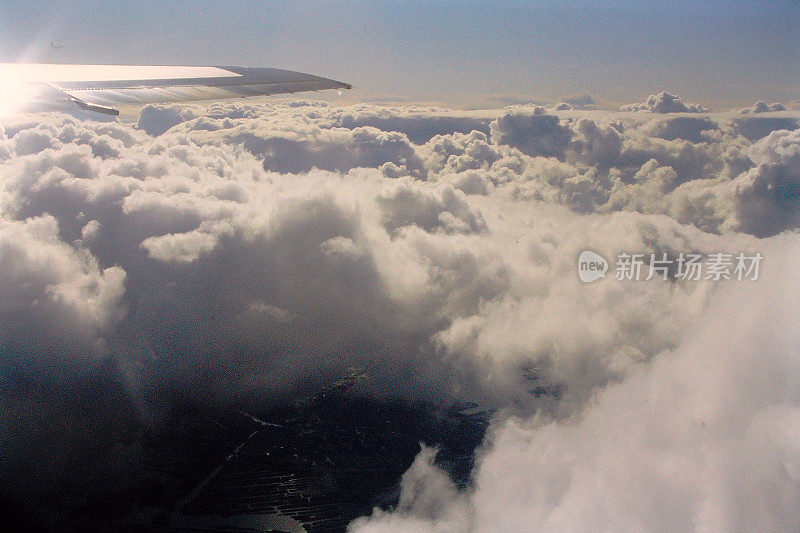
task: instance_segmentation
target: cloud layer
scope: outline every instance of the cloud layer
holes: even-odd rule
[[[644,111],[654,113],[707,113],[709,110],[698,104],[684,104],[676,95],[663,91],[655,95],[650,95],[645,102],[625,105],[621,107],[621,111]]]
[[[121,425],[156,424],[171,402],[307,393],[355,365],[371,374],[361,394],[447,403],[459,398],[498,408],[469,490],[457,490],[426,447],[403,481],[400,506],[354,523],[353,529],[453,531],[485,530],[489,524],[509,523],[509,530],[587,528],[599,520],[620,528],[667,529],[677,514],[695,529],[784,527],[796,520],[798,451],[790,436],[798,429],[797,340],[790,323],[797,238],[800,135],[765,119],[747,126],[725,117],[562,111],[526,106],[483,112],[369,105],[342,107],[303,101],[266,105],[148,106],[135,124],[99,123],[58,114],[9,118],[0,131],[0,256],[3,261],[0,320],[5,358],[0,407],[14,423],[3,429],[7,491],[53,491],[39,482],[55,461],[64,483],[106,475],[112,485],[116,469],[97,466],[135,460],[138,444],[128,441],[95,453]],[[602,281],[587,286],[578,279],[575,259],[586,248],[613,259],[618,253],[762,252],[775,270],[758,282]],[[105,392],[88,405],[72,392],[76,384],[93,383]],[[75,465],[69,454],[93,455],[98,461]],[[49,465],[35,464],[36,452],[54,458]],[[95,423],[111,411],[114,423]],[[666,109],[663,97],[651,109]]]

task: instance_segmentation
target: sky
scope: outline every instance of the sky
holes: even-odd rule
[[[757,100],[786,101],[800,100],[800,8],[796,2],[702,2],[679,6],[663,6],[655,2],[631,3],[616,1],[598,3],[558,2],[264,2],[242,1],[218,2],[35,2],[4,0],[0,6],[0,61],[269,66],[300,70],[354,83],[358,99],[395,99],[460,103],[489,99],[556,102],[568,96],[591,94],[600,105],[610,107],[637,101],[662,90],[674,92],[686,101],[699,102],[714,108],[741,107]]]
[[[65,113],[11,114],[0,119],[0,414],[0,505],[11,502],[56,530],[72,516],[143,516],[141,503],[168,456],[150,437],[172,427],[180,435],[188,405],[206,414],[251,405],[268,411],[276,398],[299,402],[358,369],[368,376],[351,393],[384,400],[425,403],[440,411],[467,400],[494,411],[466,490],[458,487],[425,447],[401,479],[398,506],[357,519],[350,530],[359,533],[514,531],[741,531],[796,531],[800,516],[800,130],[797,7],[735,3],[666,9],[609,3],[590,7],[463,2],[447,4],[125,3],[0,4],[0,59],[94,63],[260,65],[302,70],[353,83],[358,103],[317,101],[317,95],[144,106],[128,119],[71,107]],[[632,104],[624,112],[529,106],[467,111],[436,106],[365,101],[396,98],[412,101],[548,101],[589,93],[602,106]],[[607,277],[586,282],[578,274],[582,252],[593,251],[611,264]],[[758,279],[737,279],[734,260],[762,257]],[[640,277],[622,280],[615,274],[631,255],[642,257]],[[681,275],[681,257],[701,257],[701,280]],[[649,268],[657,261],[674,269],[667,280]],[[713,279],[711,264],[731,278]],[[753,106],[756,99],[788,106]]]

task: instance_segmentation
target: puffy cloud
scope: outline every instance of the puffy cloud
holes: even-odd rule
[[[749,154],[756,166],[738,177],[733,183],[735,191],[736,211],[740,229],[759,236],[772,235],[786,229],[797,228],[800,223],[800,159],[800,129],[791,132],[783,130],[774,132],[750,147]]]
[[[580,251],[591,248],[610,258],[621,252],[659,253],[767,250],[763,236],[799,227],[792,182],[797,176],[797,132],[776,132],[756,144],[717,117],[661,117],[599,113],[559,117],[536,107],[465,113],[424,107],[334,106],[316,102],[278,102],[269,105],[151,106],[143,110],[136,125],[93,122],[63,115],[26,116],[4,122],[0,141],[0,255],[3,259],[3,337],[15,354],[10,370],[24,376],[33,360],[42,370],[24,395],[38,387],[46,400],[11,409],[12,389],[0,389],[3,411],[16,421],[9,460],[16,472],[37,465],[21,448],[26,439],[65,444],[56,461],[65,475],[99,483],[102,461],[124,464],[94,449],[122,426],[155,423],[171,403],[212,396],[222,402],[255,392],[260,396],[300,394],[356,365],[371,376],[361,393],[412,400],[476,400],[500,410],[474,477],[475,493],[460,492],[435,465],[434,452],[426,448],[405,477],[398,513],[380,512],[356,526],[457,531],[507,511],[514,521],[530,518],[514,498],[491,485],[507,465],[518,472],[512,484],[542,511],[532,523],[563,525],[570,518],[551,510],[562,500],[614,518],[622,525],[658,526],[645,500],[685,504],[681,486],[695,503],[706,497],[693,478],[664,497],[648,484],[629,519],[591,505],[591,475],[567,460],[610,461],[624,479],[601,478],[617,488],[645,481],[644,475],[591,448],[587,435],[597,434],[608,450],[644,461],[652,449],[616,440],[596,422],[608,418],[610,429],[638,423],[633,435],[657,434],[658,419],[629,418],[613,410],[619,396],[640,399],[649,385],[673,383],[695,356],[705,370],[708,345],[698,327],[725,315],[717,287],[709,282],[580,282],[574,268]],[[732,431],[742,442],[706,440],[751,459],[753,442],[765,442],[772,455],[762,461],[764,476],[744,468],[752,483],[740,503],[709,508],[697,523],[716,524],[714,515],[732,516],[733,505],[750,506],[760,482],[785,482],[775,460],[794,415],[778,410],[761,418],[743,414]],[[725,455],[709,456],[715,467],[694,464],[680,439],[663,439],[663,448],[709,478],[732,474]],[[73,409],[83,396],[64,403],[73,384],[89,381],[105,391],[93,408]],[[38,465],[36,482],[15,484],[17,493],[41,491],[47,465]],[[69,454],[95,457],[81,476],[70,472]],[[748,409],[772,410],[773,398],[758,388]],[[36,424],[60,417],[68,421],[37,437]],[[536,460],[540,444],[551,451],[555,472]],[[105,413],[114,413],[121,426],[89,423]],[[737,374],[717,389],[736,393],[743,379]],[[675,386],[661,389],[654,405],[665,408]],[[711,401],[688,380],[689,399]],[[135,459],[137,446],[129,442],[118,455]],[[688,439],[683,422],[661,418]],[[722,481],[709,487],[724,495],[730,489]],[[779,505],[773,492],[763,492],[770,506]],[[752,286],[779,286],[774,277]],[[92,428],[82,440],[72,428]]]
[[[776,103],[768,104],[763,101],[758,101],[751,107],[741,109],[740,112],[744,114],[751,113],[764,113],[769,112],[784,111],[787,109],[785,105],[781,103]]]
[[[677,117],[669,119],[655,122],[650,133],[655,137],[671,141],[677,139],[688,141],[693,143],[708,142],[709,138],[703,132],[719,130],[719,125],[709,118],[681,117]]]
[[[49,214],[20,220],[0,219],[0,257],[4,266],[0,294],[2,301],[2,344],[7,351],[51,352],[61,347],[92,352],[102,330],[116,322],[121,316],[120,300],[124,292],[125,271],[117,266],[101,268],[88,250],[80,244],[69,245],[59,238],[57,220]]]
[[[140,112],[137,127],[141,129],[150,135],[158,136],[164,133],[174,126],[197,117],[190,107],[182,106],[166,106],[146,105]]]
[[[768,292],[755,284],[728,287],[712,298],[703,321],[673,350],[665,350],[622,382],[605,388],[581,411],[561,420],[540,416],[499,420],[478,460],[471,490],[455,492],[425,449],[403,480],[403,493],[409,495],[393,514],[380,511],[351,524],[351,531],[589,531],[599,527],[614,530],[752,530],[793,531],[800,518],[800,448],[797,437],[800,426],[800,396],[795,382],[800,373],[796,313],[799,239],[794,235],[761,245],[772,260]]]
[[[535,107],[531,113],[509,112],[504,114],[490,124],[491,137],[494,143],[511,146],[530,156],[541,156],[562,158],[572,136],[571,130],[566,126],[561,124],[558,117],[546,114],[545,109],[541,107]]]
[[[756,141],[765,137],[774,131],[781,130],[794,130],[800,128],[800,121],[795,117],[790,116],[786,117],[778,116],[760,116],[756,117],[750,116],[732,118],[731,125],[735,132],[741,135],[751,142]]]
[[[314,168],[336,171],[345,171],[359,167],[377,167],[386,163],[391,163],[418,177],[424,178],[422,164],[412,144],[403,133],[392,131],[385,131],[368,126],[353,129],[339,128],[322,128],[313,124],[302,127],[258,120],[257,119],[203,119],[178,126],[194,143],[218,145],[225,144],[241,145],[248,151],[261,159],[265,169],[281,173],[294,173],[307,172]]]
[[[624,137],[614,124],[604,125],[590,119],[580,118],[570,125],[573,132],[573,137],[569,147],[573,160],[582,163],[605,170],[613,166],[618,166],[622,164],[621,160],[622,154]]]
[[[625,105],[621,107],[621,111],[645,111],[653,113],[707,113],[709,110],[697,104],[684,104],[676,95],[663,91],[655,95],[650,95],[645,102]]]
[[[379,509],[375,509],[375,515],[370,518],[361,518],[352,523],[348,530],[366,533],[379,533],[387,531],[453,533],[463,531],[470,520],[471,509],[465,496],[460,495],[454,484],[445,473],[436,467],[434,463],[437,450],[423,445],[422,450],[412,465],[402,477],[400,499],[395,513],[387,513]]]
[[[467,134],[473,131],[481,131],[488,134],[490,120],[485,117],[467,114],[461,114],[438,108],[426,107],[408,106],[401,108],[379,107],[364,104],[332,110],[331,116],[335,125],[350,129],[366,126],[374,127],[386,131],[397,131],[403,133],[413,142],[421,145],[437,135],[444,135],[456,132]]]
[[[571,109],[587,110],[596,108],[596,103],[592,96],[588,94],[583,95],[567,97],[562,102],[572,107]]]
[[[475,232],[484,230],[486,227],[480,212],[471,208],[463,192],[445,185],[436,191],[423,191],[406,181],[379,196],[376,200],[383,213],[383,225],[391,232],[395,232],[400,228],[413,225],[428,231],[443,230],[449,232]]]

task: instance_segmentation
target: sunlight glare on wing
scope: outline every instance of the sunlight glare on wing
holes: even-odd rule
[[[33,87],[23,81],[18,74],[12,69],[2,68],[5,66],[0,64],[0,117],[5,117],[22,111],[32,101],[34,92]]]
[[[12,75],[25,82],[40,83],[44,82],[51,83],[92,81],[103,80],[108,81],[131,80],[169,79],[181,79],[203,77],[239,77],[239,74],[216,67],[187,66],[130,65],[51,64],[32,63],[0,63],[0,73]]]

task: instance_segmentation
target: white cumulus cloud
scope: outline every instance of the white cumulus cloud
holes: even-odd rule
[[[432,531],[582,529],[604,522],[611,529],[786,529],[796,519],[797,489],[797,362],[792,255],[797,249],[797,156],[800,144],[795,122],[744,123],[762,117],[689,116],[571,111],[558,116],[541,107],[521,106],[482,112],[363,104],[348,107],[301,101],[145,107],[136,124],[94,121],[59,114],[22,116],[4,121],[0,135],[0,328],[8,354],[2,368],[12,386],[0,387],[0,404],[10,421],[3,453],[16,474],[24,467],[37,474],[0,476],[18,495],[48,493],[78,480],[99,486],[137,458],[137,446],[103,447],[123,425],[156,424],[172,402],[308,393],[307,383],[324,384],[355,365],[371,375],[361,393],[410,401],[472,400],[497,410],[468,489],[457,489],[426,447],[404,478],[398,509],[383,509],[354,523],[352,528]],[[602,280],[586,285],[577,277],[576,258],[588,248],[611,260],[619,253],[764,253],[766,273],[756,282]],[[75,383],[90,383],[105,392],[78,410]],[[663,110],[686,105],[662,96],[651,107]],[[43,482],[57,463],[59,482]],[[70,461],[76,453],[93,461]]]

